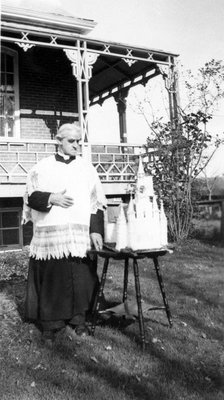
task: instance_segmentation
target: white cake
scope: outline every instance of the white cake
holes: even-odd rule
[[[135,251],[138,250],[145,250],[161,248],[167,245],[167,219],[164,211],[164,207],[162,201],[159,208],[157,198],[154,193],[152,176],[146,176],[143,167],[140,156],[135,193],[135,199],[131,196],[127,209],[126,216],[124,210],[124,204],[119,205],[119,211],[116,223],[109,223],[107,217],[107,213],[105,213],[105,242],[112,243],[110,242],[116,243],[116,249],[120,251],[122,249],[129,248]]]

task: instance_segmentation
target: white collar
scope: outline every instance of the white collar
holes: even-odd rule
[[[70,158],[70,156],[63,153],[59,151],[58,150],[58,154],[63,158],[65,159],[63,160],[69,160]]]

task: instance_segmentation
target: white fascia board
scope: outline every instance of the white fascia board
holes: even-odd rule
[[[1,12],[2,23],[5,21],[9,23],[12,22],[18,24],[25,24],[33,25],[41,27],[56,28],[63,31],[68,31],[77,33],[81,34],[85,34],[91,31],[95,27],[97,23],[91,20],[84,19],[71,16],[64,15],[56,13],[41,12],[33,10],[11,7],[3,6]]]

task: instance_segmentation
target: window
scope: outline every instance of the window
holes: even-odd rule
[[[18,73],[18,56],[16,51],[9,49],[5,47],[2,47],[1,52],[1,71],[0,94],[0,137],[4,137],[9,138],[18,136],[19,132],[19,96]]]
[[[0,209],[0,249],[4,247],[17,248],[22,247],[23,243],[22,237],[21,214],[21,208],[10,208],[6,209]]]

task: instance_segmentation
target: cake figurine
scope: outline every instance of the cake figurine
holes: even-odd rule
[[[152,248],[157,248],[161,247],[160,238],[160,212],[158,206],[157,197],[155,196],[153,196],[153,200],[152,207],[153,207],[152,212],[153,217],[152,220],[152,230],[151,230],[153,234],[152,237],[152,245],[151,243]]]
[[[127,247],[127,223],[124,211],[123,204],[120,204],[119,209],[119,213],[116,224],[116,250],[118,250],[118,251]]]
[[[168,237],[167,226],[167,218],[165,214],[163,202],[161,200],[160,207],[160,242],[162,246],[167,246],[168,242],[167,237]]]
[[[104,212],[104,241],[107,243],[116,243],[116,223],[115,221],[111,222],[109,221],[108,214],[108,210],[107,208]]]
[[[133,249],[135,248],[136,236],[136,217],[135,212],[133,199],[132,194],[128,205],[127,212],[127,247]]]

